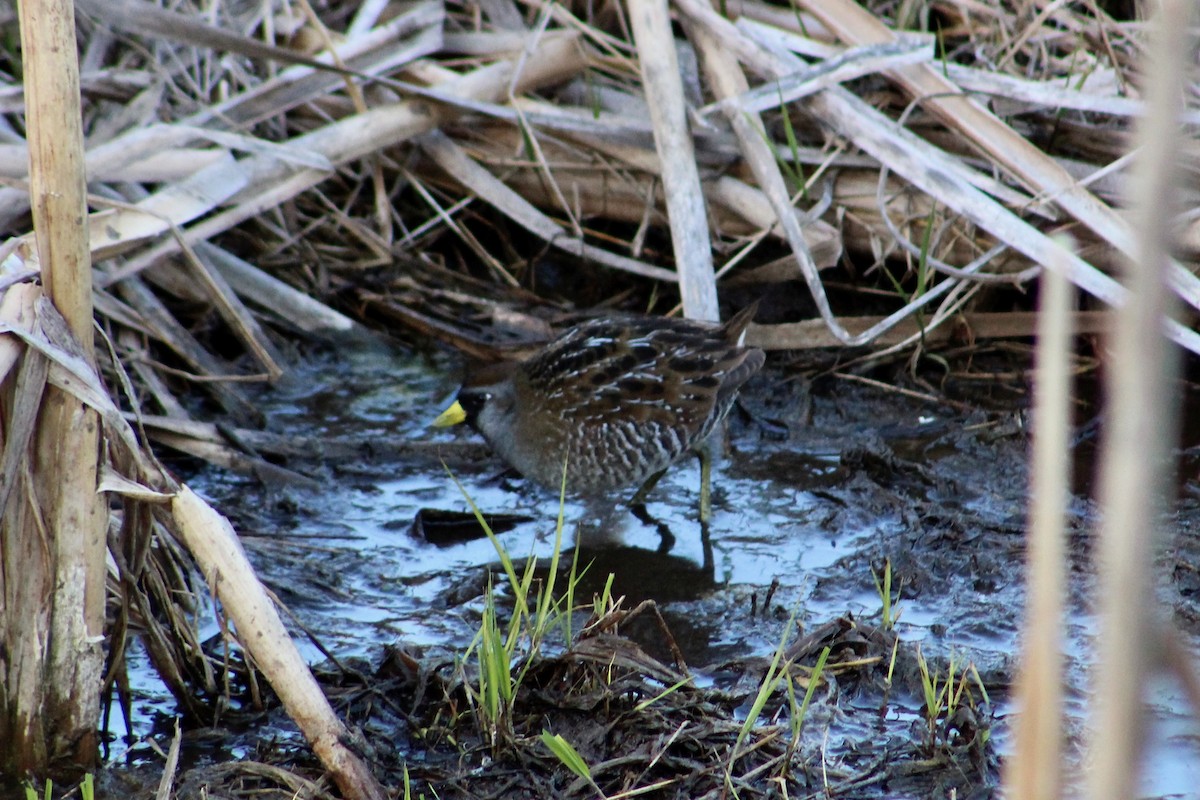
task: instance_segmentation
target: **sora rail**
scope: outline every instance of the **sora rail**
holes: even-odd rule
[[[456,401],[433,422],[436,428],[466,422],[484,436],[494,452],[525,476],[556,491],[561,486],[565,458],[567,490],[573,494],[594,495],[645,483],[703,443],[730,410],[739,388],[764,365],[763,351],[743,345],[744,333],[757,308],[754,303],[720,326],[679,319],[623,317],[597,318],[573,327],[523,363],[494,364],[469,376]],[[702,518],[706,518],[707,464],[702,451]]]

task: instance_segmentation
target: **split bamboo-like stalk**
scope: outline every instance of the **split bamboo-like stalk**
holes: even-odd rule
[[[100,448],[100,422],[96,413],[73,395],[47,382],[49,372],[43,355],[27,349],[13,390],[20,399],[41,398],[37,416],[6,420],[5,460],[17,462],[19,487],[0,511],[0,644],[6,689],[0,696],[0,767],[14,774],[48,774],[52,769],[73,777],[93,767],[98,759],[99,696],[103,666],[107,508],[97,491]],[[69,0],[30,0],[19,5],[30,161],[30,183],[36,247],[46,292],[66,325],[55,337],[74,346],[84,360],[93,361],[90,253],[87,240],[83,143],[73,7]],[[51,319],[43,314],[37,322],[47,326]]]

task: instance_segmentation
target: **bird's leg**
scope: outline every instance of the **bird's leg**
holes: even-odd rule
[[[632,506],[644,503],[646,498],[667,471],[665,468],[653,474],[643,483],[630,501],[630,506]]]
[[[712,511],[711,482],[712,465],[714,454],[723,451],[726,443],[724,428],[721,427],[705,440],[693,448],[700,462],[700,480],[701,478],[699,517],[700,522],[706,524],[711,520]]]
[[[711,472],[712,456],[711,449],[706,443],[697,449],[697,454],[700,461],[700,474],[701,480],[699,514],[699,519],[703,526],[710,521],[712,512],[711,503]]]

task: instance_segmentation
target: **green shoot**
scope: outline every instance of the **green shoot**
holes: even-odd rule
[[[516,690],[511,672],[510,652],[497,624],[495,603],[489,578],[488,594],[484,606],[482,623],[474,641],[478,644],[479,678],[479,713],[481,725],[487,734],[494,750],[506,739],[511,719],[511,702]]]
[[[676,691],[680,688],[692,682],[692,678],[690,676],[682,679],[655,696],[642,701],[634,707],[634,711],[640,712],[648,708],[662,699],[668,696]]]
[[[961,686],[955,691],[955,684],[956,668],[959,666],[955,658],[953,651],[951,651],[947,665],[947,674],[944,683],[945,709],[948,716],[952,715],[958,706],[958,702],[961,697]]]
[[[533,140],[533,134],[527,122],[522,114],[517,113],[517,125],[521,138],[526,159],[532,163],[536,163],[538,159],[538,152],[535,144]]]
[[[792,162],[788,165],[778,158],[777,160],[781,167],[796,184],[800,192],[800,196],[804,201],[808,202],[807,187],[807,181],[799,152],[799,145],[791,119],[787,112],[787,106],[783,99],[781,87],[778,91],[780,108],[780,115]]]
[[[973,709],[977,704],[973,689],[978,689],[982,698],[987,702],[987,693],[975,665],[952,651],[949,656],[945,676],[931,671],[918,645],[917,660],[925,701],[925,715],[931,741],[936,741],[940,732],[944,739],[948,734],[948,724],[965,700]],[[987,741],[988,731],[983,731],[983,743]]]
[[[938,690],[939,677],[935,674],[931,674],[927,663],[923,655],[920,645],[918,645],[916,654],[918,669],[921,679],[925,705],[927,721],[931,724],[937,718],[941,705],[940,696]]]
[[[803,700],[798,703],[796,698],[795,683],[789,671],[786,684],[790,713],[790,737],[787,748],[788,762],[798,745],[814,690],[820,681],[830,650],[827,646],[822,651],[818,658],[817,662],[810,673]]]
[[[602,619],[612,606],[612,586],[614,579],[614,575],[610,573],[607,578],[603,591],[598,595],[594,596],[593,601],[593,615],[595,619]]]
[[[990,704],[990,698],[985,686],[973,661],[970,665],[970,670],[976,687],[977,687],[984,702]]]
[[[734,765],[739,756],[739,749],[760,717],[767,702],[787,673],[790,662],[785,663],[783,658],[799,609],[798,603],[788,620],[782,637],[766,673],[733,745],[725,772],[725,784],[731,795],[738,796],[733,784],[732,773]]]
[[[900,642],[900,640],[898,636],[894,639],[886,679],[886,684],[889,689],[892,685],[893,676]]]
[[[532,621],[531,634],[536,638],[530,648],[536,651],[538,643],[548,627],[551,613],[554,586],[558,571],[561,552],[565,513],[565,497],[567,485],[567,460],[564,456],[560,493],[560,504],[556,523],[554,544],[545,584],[540,591],[538,601],[536,618]]]
[[[521,582],[517,578],[515,568],[507,552],[488,524],[482,513],[461,483],[444,463],[447,473],[459,489],[468,504],[481,527],[497,552],[506,575],[514,592],[517,605],[516,614],[528,614],[528,608],[525,604],[525,594],[518,592]]]
[[[894,600],[892,592],[892,567],[889,559],[885,559],[882,580],[872,567],[872,575],[876,590],[881,602],[881,628],[886,631],[893,630],[900,616],[898,608],[900,597],[900,587],[896,588]]]
[[[78,787],[81,800],[95,800],[95,782],[94,774],[86,773]],[[23,786],[26,800],[38,800],[38,794],[37,790],[31,781],[26,781]],[[47,777],[44,785],[42,796],[43,800],[52,800],[53,794],[53,781]]]
[[[604,794],[592,778],[590,769],[586,762],[574,747],[559,734],[552,734],[544,729],[540,736],[542,742],[572,773],[586,781],[600,798],[605,798]]]
[[[931,207],[923,235],[917,267],[917,285],[913,294],[913,298],[919,298],[925,295],[931,283],[931,272],[929,261],[932,238],[937,212],[937,205],[935,201]],[[928,353],[924,343],[925,327],[925,319],[923,311],[918,309],[914,315],[917,326],[921,335],[922,347],[915,352],[926,352],[926,356],[937,362],[947,373],[950,371],[949,364],[943,357]]]
[[[910,303],[924,295],[928,288],[930,272],[928,262],[929,253],[932,241],[932,233],[936,219],[937,205],[934,203],[927,218],[920,248],[917,266],[915,271],[917,283],[915,289],[910,293],[905,290],[899,280],[885,267],[882,271],[892,285],[894,291],[906,303]],[[924,325],[922,312],[918,310],[915,314],[919,330],[924,330]]]
[[[572,554],[572,560],[565,598],[565,612],[562,616],[562,620],[564,636],[564,646],[569,648],[573,642],[573,612],[575,608],[575,595],[578,583],[582,576],[578,568],[579,549],[575,548]]]
[[[798,718],[798,723],[793,723],[793,738],[797,738],[802,730],[804,721],[816,686],[819,682],[830,653],[830,647],[826,646],[822,651],[811,673],[805,695],[798,714],[792,715]]]
[[[590,769],[576,749],[559,734],[553,734],[544,730],[540,736],[542,742],[569,770],[577,776],[586,780],[590,783],[592,779]]]
[[[572,640],[571,616],[574,609],[574,595],[580,578],[577,549],[567,579],[565,598],[556,600],[554,595],[562,556],[567,467],[564,462],[559,512],[556,522],[553,550],[546,579],[535,587],[537,561],[532,554],[519,572],[509,554],[461,483],[451,474],[497,554],[514,598],[514,611],[506,626],[499,620],[493,583],[490,575],[479,629],[461,659],[464,663],[474,658],[478,664],[477,687],[468,692],[480,730],[494,751],[513,741],[512,708],[518,690],[535,661],[548,632],[561,625],[565,634],[565,646],[569,647]],[[611,574],[603,603],[609,601],[612,579]]]
[[[925,294],[929,278],[929,256],[932,243],[932,236],[937,214],[937,203],[933,202],[931,207],[923,233],[917,268],[917,285],[912,298],[919,298]]]

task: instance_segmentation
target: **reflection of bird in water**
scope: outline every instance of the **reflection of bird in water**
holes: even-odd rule
[[[576,557],[582,574],[576,589],[576,595],[585,598],[603,593],[609,574],[613,576],[611,591],[613,597],[625,597],[624,607],[630,608],[647,599],[662,603],[693,601],[708,595],[717,587],[711,559],[706,559],[706,564],[699,564],[688,558],[626,545],[607,545],[593,548],[581,545],[563,555],[560,562],[570,563]]]

